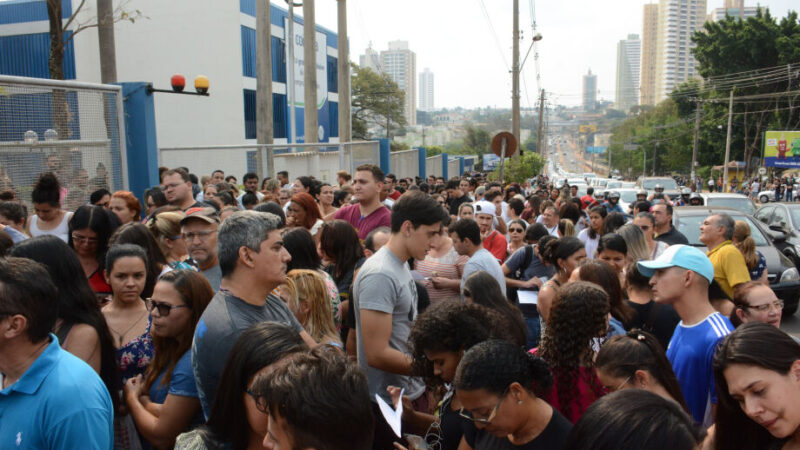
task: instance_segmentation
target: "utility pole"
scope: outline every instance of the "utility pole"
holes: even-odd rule
[[[696,179],[696,165],[698,148],[699,140],[700,118],[701,112],[701,104],[699,98],[696,101],[696,108],[695,123],[693,144],[693,148],[691,164],[690,173],[690,185],[694,184]]]
[[[338,26],[337,28],[338,66],[339,122],[338,126],[339,132],[339,142],[349,142],[352,140],[351,133],[351,102],[350,79],[350,70],[347,27],[347,11],[346,0],[338,0],[337,11]]]
[[[257,73],[256,106],[256,136],[258,144],[272,144],[274,136],[273,123],[271,43],[270,0],[256,0],[256,51]],[[266,176],[274,177],[274,148],[266,147],[266,168],[263,153],[260,148],[257,152],[257,171],[262,179]]]
[[[730,155],[730,151],[732,128],[733,102],[734,92],[735,86],[731,88],[729,102],[729,109],[728,122],[726,144],[724,165],[723,168],[723,192],[727,192],[728,184],[728,167]]]
[[[656,141],[653,156],[652,171],[651,176],[656,176],[656,170],[657,152],[659,144],[660,143]]]
[[[512,57],[512,133],[517,141],[520,151],[515,152],[512,158],[519,158],[519,154],[523,152],[520,139],[520,104],[519,81],[519,42],[520,38],[519,31],[519,0],[513,0],[513,28],[512,32],[513,36]]]
[[[317,76],[315,14],[315,0],[303,0],[303,17],[304,21],[303,36],[304,62],[304,131],[305,143],[314,143],[318,142],[318,121],[317,98]]]
[[[542,155],[544,155],[542,146],[543,136],[543,116],[544,110],[545,92],[542,88],[540,95],[539,115],[538,117],[539,123],[538,123],[537,146],[537,152]]]

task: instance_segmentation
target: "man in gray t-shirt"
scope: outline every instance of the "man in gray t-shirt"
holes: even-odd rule
[[[393,206],[391,221],[391,236],[386,244],[364,263],[356,277],[353,286],[353,302],[356,325],[357,358],[359,366],[367,376],[371,399],[377,394],[391,404],[386,388],[390,386],[405,388],[405,394],[413,401],[423,397],[425,386],[421,379],[412,377],[412,360],[407,344],[409,333],[417,312],[417,290],[406,262],[411,258],[422,260],[441,230],[441,221],[446,213],[433,198],[419,191],[410,191],[399,198]],[[395,437],[387,423],[381,417],[378,407],[374,404],[373,411],[376,415],[373,448],[382,449],[391,448]]]
[[[501,267],[496,258],[487,250],[482,245],[480,234],[480,228],[474,220],[470,219],[462,219],[450,225],[449,230],[450,236],[453,241],[453,246],[460,255],[466,255],[470,258],[464,267],[460,285],[462,292],[466,280],[473,273],[477,271],[484,271],[488,273],[497,280],[501,290],[505,295],[506,290],[505,277]]]
[[[286,264],[292,259],[283,245],[279,228],[280,219],[273,214],[250,211],[241,211],[233,214],[221,225],[219,232],[219,264],[222,276],[220,289],[203,312],[195,330],[191,353],[193,371],[203,411],[207,420],[218,386],[220,377],[231,348],[242,333],[252,325],[263,322],[274,321],[285,323],[295,329],[310,347],[316,344],[295,318],[283,301],[269,293],[285,281]]]

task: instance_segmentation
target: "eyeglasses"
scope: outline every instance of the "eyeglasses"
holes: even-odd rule
[[[172,309],[181,308],[188,308],[188,305],[172,305],[164,302],[160,302],[151,298],[145,299],[145,303],[147,310],[151,312],[155,309],[158,309],[159,317],[168,317]]]
[[[463,407],[459,411],[459,415],[464,418],[469,420],[475,423],[483,425],[489,425],[494,418],[505,396],[508,391],[508,388],[506,388],[501,395],[492,411],[487,417],[483,418],[479,417],[475,417],[471,411],[465,411]]]
[[[188,232],[182,233],[182,237],[187,241],[191,242],[197,237],[202,241],[206,240],[210,235],[217,232],[217,230],[210,231]]]
[[[631,376],[629,376],[621,383],[615,388],[613,388],[613,389],[606,386],[606,388],[609,392],[609,393],[618,391],[619,390],[629,382],[631,378]]]
[[[91,238],[77,234],[73,233],[72,236],[73,241],[79,243],[93,244],[97,244],[99,239],[95,238]]]
[[[784,307],[784,301],[780,299],[777,301],[760,305],[752,306],[747,306],[747,308],[764,313],[769,311],[773,306],[777,310],[781,311]]]
[[[520,233],[524,232],[524,229],[520,228],[509,228],[509,232],[516,233]]]

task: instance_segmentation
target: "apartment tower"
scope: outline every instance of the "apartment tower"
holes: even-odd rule
[[[658,4],[648,4],[644,6],[644,15],[641,45],[640,100],[640,105],[655,105],[655,86],[657,51],[658,19]]]
[[[658,13],[657,54],[655,84],[655,98],[656,102],[663,100],[681,83],[697,76],[697,63],[690,51],[695,46],[691,41],[691,37],[695,31],[701,31],[706,18],[706,12],[707,4],[706,0],[660,0]]]
[[[617,48],[617,61],[615,91],[615,108],[622,111],[627,112],[634,106],[639,104],[640,61],[641,55],[641,41],[638,34],[629,34],[626,39],[619,41]]]
[[[405,95],[404,114],[408,125],[416,125],[417,87],[416,56],[413,51],[409,50],[408,41],[390,41],[388,45],[388,50],[380,52],[380,59],[382,71],[386,73],[397,83],[399,88],[404,91]]]

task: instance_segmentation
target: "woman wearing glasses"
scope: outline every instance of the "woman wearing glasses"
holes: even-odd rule
[[[111,294],[111,287],[106,281],[104,273],[106,254],[110,237],[119,226],[119,218],[109,210],[100,206],[82,206],[75,211],[69,223],[69,234],[68,243],[76,253],[83,269],[85,275],[93,291],[99,296],[104,297]]]
[[[762,322],[771,325],[776,328],[780,328],[781,321],[784,304],[783,300],[779,299],[769,286],[763,284],[759,281],[752,281],[738,285],[734,298],[734,309],[730,316],[731,322],[736,326],[746,323],[757,322]]]
[[[595,367],[598,378],[608,392],[632,388],[644,389],[679,404],[688,414],[688,408],[683,397],[681,389],[671,365],[657,338],[651,334],[641,330],[635,329],[623,335],[614,336],[605,342],[597,354]]]
[[[192,371],[190,351],[194,329],[202,313],[214,294],[209,282],[199,273],[189,270],[178,270],[164,274],[156,285],[151,298],[146,299],[145,304],[150,313],[152,323],[151,333],[156,353],[144,377],[139,375],[128,380],[124,387],[125,401],[139,433],[156,448],[172,448],[178,434],[203,421],[197,389]]]
[[[490,340],[475,345],[464,353],[456,371],[454,385],[462,406],[459,413],[465,419],[474,423],[474,427],[465,427],[463,440],[459,448],[463,450],[512,448],[519,449],[561,449],[573,425],[544,399],[554,382],[545,361],[526,352],[520,347],[507,341]]]
[[[508,227],[508,238],[507,254],[511,255],[519,249],[526,245],[525,236],[527,225],[522,219],[515,219],[510,221]]]

